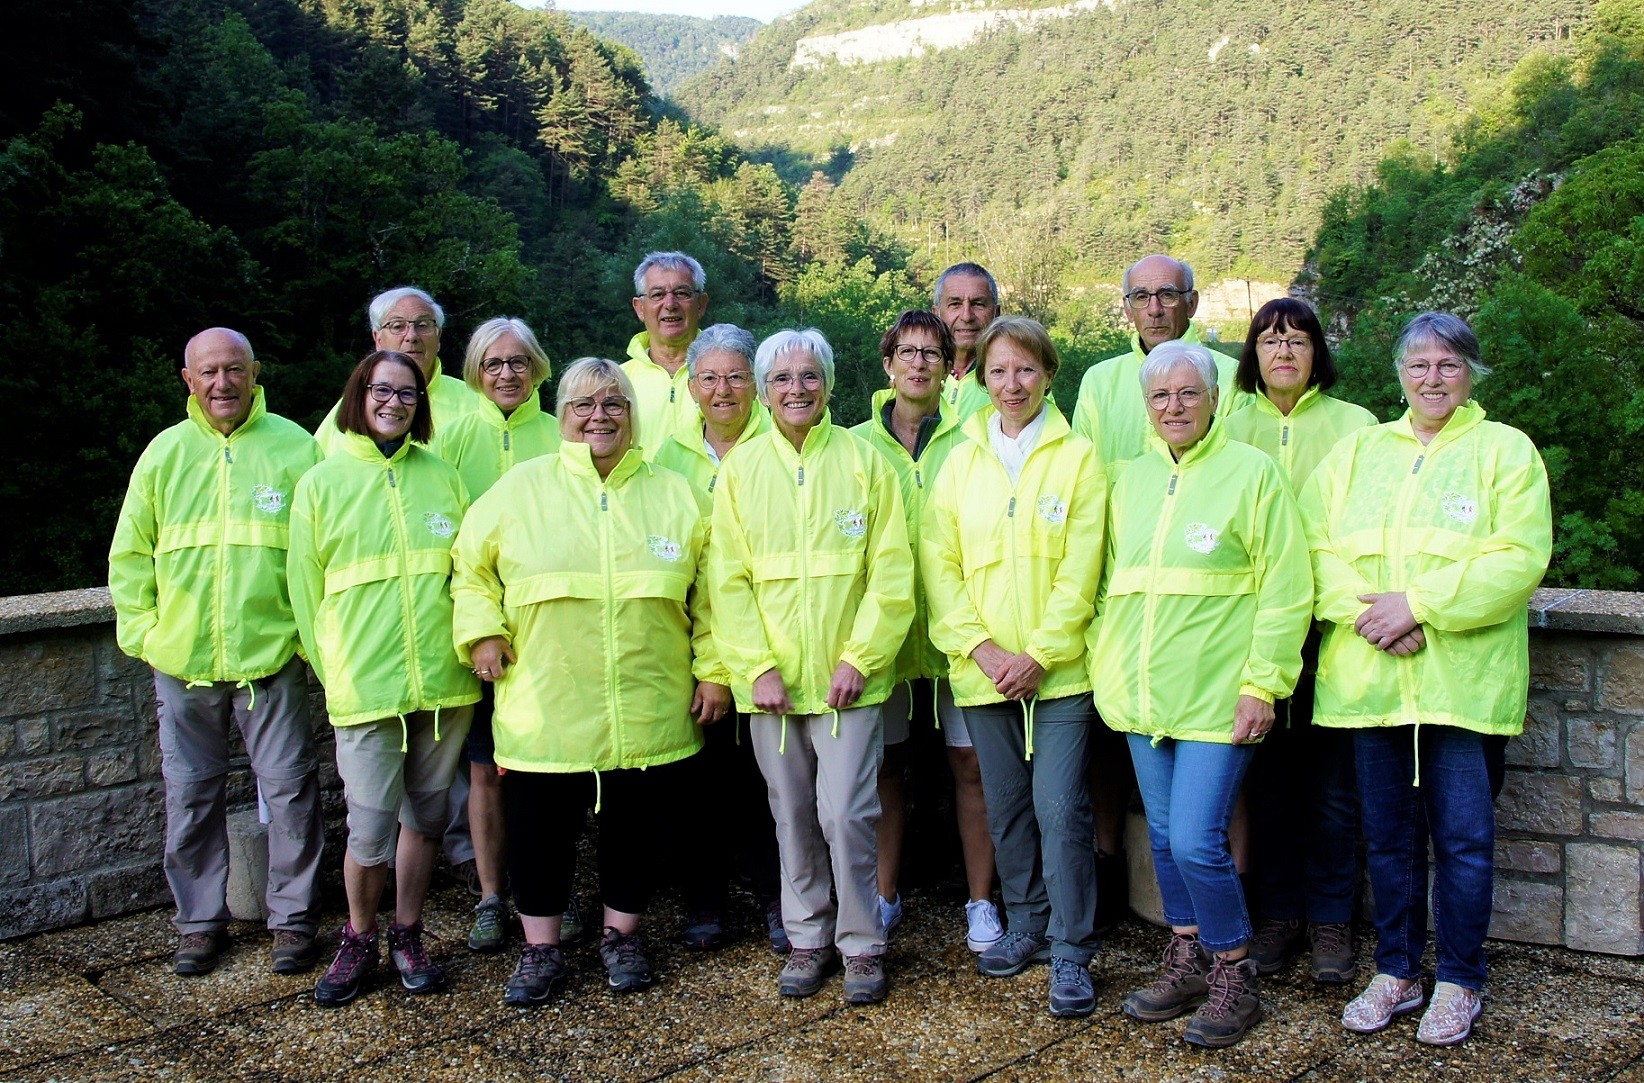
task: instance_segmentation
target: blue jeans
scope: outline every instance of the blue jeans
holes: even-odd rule
[[[1419,977],[1427,936],[1428,839],[1432,844],[1435,870],[1432,905],[1436,935],[1436,979],[1476,990],[1482,987],[1486,972],[1483,945],[1492,912],[1494,817],[1485,735],[1449,726],[1400,726],[1356,731],[1355,748],[1378,940],[1375,954],[1377,970],[1403,980]],[[1414,785],[1418,739],[1420,786]]]
[[[1210,951],[1223,952],[1242,947],[1251,938],[1251,926],[1241,884],[1228,846],[1228,825],[1254,746],[1163,739],[1155,746],[1147,735],[1127,735],[1139,789],[1144,801],[1154,863],[1166,920],[1174,927],[1198,926],[1200,942]]]

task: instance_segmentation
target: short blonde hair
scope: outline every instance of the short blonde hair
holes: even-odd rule
[[[984,330],[978,338],[975,349],[977,377],[982,386],[987,387],[985,362],[988,351],[998,338],[1006,339],[1030,355],[1044,367],[1046,381],[1053,380],[1060,366],[1059,353],[1044,326],[1032,318],[1017,316],[1005,316],[994,319]]]
[[[523,320],[517,318],[497,317],[483,323],[474,331],[467,345],[463,368],[463,381],[476,392],[481,391],[481,366],[486,354],[500,337],[511,332],[520,340],[530,361],[529,376],[532,387],[537,388],[552,375],[550,362],[531,329]]]
[[[555,411],[563,431],[565,423],[565,404],[570,400],[590,397],[602,388],[615,387],[620,395],[628,401],[629,432],[634,445],[641,445],[642,436],[633,385],[619,363],[605,358],[587,356],[576,360],[564,371],[557,386]]]

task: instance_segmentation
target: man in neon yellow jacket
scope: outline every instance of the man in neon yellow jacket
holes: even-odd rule
[[[318,814],[317,759],[307,704],[307,682],[287,589],[286,564],[291,499],[299,479],[318,459],[318,448],[300,426],[267,412],[250,343],[237,331],[214,327],[195,336],[186,346],[183,379],[190,392],[185,420],[161,432],[146,448],[134,470],[109,553],[109,582],[121,650],[153,667],[167,808],[164,869],[178,908],[174,923],[181,938],[173,965],[180,975],[211,971],[226,943],[228,850],[225,801],[229,722],[238,723],[270,817],[267,902],[275,972],[294,973],[313,967],[322,824]]]
[[[933,293],[933,311],[948,327],[955,343],[955,360],[944,394],[944,401],[960,425],[979,409],[989,405],[989,397],[976,372],[976,344],[980,335],[1000,313],[998,285],[994,277],[985,267],[973,262],[963,262],[949,267],[938,277]]]
[[[698,261],[682,252],[648,252],[633,274],[633,310],[645,327],[630,339],[623,367],[637,395],[636,436],[650,459],[668,435],[689,423],[698,414],[687,385],[690,375],[685,353],[696,336],[709,302],[705,272]]]
[[[827,402],[833,381],[833,351],[819,331],[780,331],[759,345],[755,378],[772,416],[774,429],[726,458],[715,495],[710,561],[716,647],[730,674],[738,709],[750,714],[756,754],[767,780],[782,859],[784,920],[793,948],[778,984],[782,995],[813,996],[833,969],[835,943],[846,960],[845,998],[862,1004],[883,999],[887,987],[881,957],[886,947],[875,907],[877,772],[882,750],[882,705],[894,682],[893,664],[911,622],[913,564],[896,476],[880,454],[828,418]]]

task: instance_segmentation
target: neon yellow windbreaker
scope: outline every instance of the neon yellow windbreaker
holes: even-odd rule
[[[290,507],[298,479],[319,460],[318,447],[296,423],[267,412],[263,389],[258,387],[247,420],[226,437],[211,427],[194,398],[187,399],[187,419],[157,434],[135,466],[119,516],[109,556],[109,583],[120,649],[157,670],[187,682],[257,680],[280,670],[298,649],[297,628],[291,611],[286,576]]]
[[[930,642],[926,593],[920,573],[920,530],[929,494],[948,454],[964,439],[956,416],[951,408],[941,411],[936,428],[917,462],[881,421],[884,407],[895,396],[892,389],[883,389],[873,394],[869,419],[850,429],[882,454],[897,472],[915,568],[914,589],[915,615],[896,659],[894,674],[896,682],[947,676],[947,657]]]
[[[689,711],[693,696],[693,637],[703,652],[694,667],[704,673],[713,667],[705,599],[696,586],[707,546],[707,506],[682,477],[646,462],[635,448],[602,481],[583,442],[565,442],[555,454],[532,460],[511,471],[468,512],[454,551],[455,633],[456,653],[467,666],[474,642],[499,635],[510,641],[518,660],[497,684],[493,724],[497,763],[506,769],[558,773],[649,767],[686,758],[701,748],[702,737]]]
[[[947,380],[943,395],[944,401],[954,416],[957,423],[961,425],[978,411],[991,405],[991,399],[987,390],[979,380],[979,365],[973,364],[963,377],[956,379],[950,376]]]
[[[1083,375],[1072,419],[1072,430],[1096,445],[1110,484],[1116,484],[1127,463],[1146,454],[1155,435],[1140,384],[1141,365],[1145,358],[1138,333],[1131,333],[1131,350],[1093,364]],[[1219,374],[1218,417],[1225,418],[1245,406],[1253,396],[1236,390],[1237,360],[1212,350]],[[1199,324],[1192,323],[1179,341],[1203,345]]]
[[[339,452],[312,469],[298,485],[292,513],[289,573],[293,607],[307,656],[325,688],[331,723],[345,726],[477,702],[479,683],[452,650],[451,546],[468,502],[455,469],[428,449],[408,441],[390,458],[385,458],[368,437],[350,433]]]
[[[932,641],[948,655],[955,701],[960,707],[1002,702],[1004,698],[969,655],[988,638],[1010,653],[1025,651],[1045,669],[1037,699],[1051,699],[1088,692],[1092,687],[1085,659],[1087,628],[1092,618],[1104,555],[1107,483],[1093,446],[1072,432],[1063,415],[1047,401],[1045,425],[1014,486],[990,443],[991,406],[963,424],[964,441],[952,451],[931,495],[921,537],[921,565],[930,607]]]
[[[711,503],[721,467],[709,454],[704,442],[703,422],[699,412],[694,411],[683,426],[671,433],[657,450],[654,459],[656,463],[684,476],[696,491]],[[733,452],[771,428],[769,410],[756,401],[743,431],[732,448]]]
[[[629,340],[626,359],[621,366],[633,385],[636,398],[637,438],[648,460],[654,459],[657,450],[669,435],[688,425],[691,418],[700,418],[699,410],[689,391],[689,367],[683,363],[672,376],[649,357],[649,331],[640,331]]]
[[[881,455],[826,415],[806,436],[802,455],[775,427],[726,458],[714,498],[709,567],[715,648],[729,670],[739,711],[754,713],[750,689],[755,678],[778,667],[797,714],[827,714],[826,696],[839,661],[848,662],[865,676],[864,690],[855,707],[882,703],[894,685],[894,661],[913,617],[913,563],[896,475]]]
[[[1099,621],[1093,624],[1090,663],[1097,708],[1110,728],[1162,738],[1230,743],[1238,696],[1249,695],[1270,702],[1289,697],[1301,672],[1301,647],[1310,626],[1312,581],[1297,504],[1275,461],[1254,448],[1231,440],[1220,422],[1177,463],[1157,435],[1149,454],[1132,461],[1114,485],[1109,504],[1108,550]]]
[[[443,435],[443,428],[451,426],[461,417],[476,410],[488,400],[468,387],[462,380],[441,373],[436,375],[429,387],[434,432],[430,448],[439,452]],[[336,427],[336,418],[342,403],[339,398],[314,432],[323,456],[328,457],[340,450],[349,436]]]
[[[1336,443],[1351,432],[1377,423],[1374,415],[1363,407],[1322,393],[1316,386],[1305,391],[1287,417],[1263,393],[1249,397],[1247,404],[1222,421],[1230,438],[1256,447],[1265,452],[1278,463],[1295,493],[1299,493],[1314,469]]]
[[[559,422],[553,415],[542,411],[538,395],[533,394],[506,417],[495,403],[481,395],[478,409],[459,418],[444,431],[436,446],[438,453],[456,468],[471,499],[476,501],[516,464],[555,452],[561,441]]]
[[[1338,728],[1441,723],[1496,735],[1522,732],[1528,688],[1527,601],[1546,571],[1551,553],[1552,523],[1546,472],[1532,441],[1516,429],[1486,420],[1483,408],[1469,401],[1425,447],[1416,438],[1407,413],[1397,421],[1360,430],[1342,441],[1316,469],[1301,499],[1317,582],[1316,614],[1326,627],[1320,655],[1314,723]],[[1403,590],[1427,638],[1423,650],[1402,658],[1377,650],[1354,632],[1354,623],[1367,607],[1358,595]]]

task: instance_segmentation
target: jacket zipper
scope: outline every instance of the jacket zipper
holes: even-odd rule
[[[1138,717],[1145,721],[1150,718],[1151,706],[1150,681],[1151,649],[1157,613],[1157,596],[1150,591],[1147,596],[1137,669],[1139,678]],[[1179,464],[1174,467],[1167,486],[1166,499],[1170,502],[1159,517],[1149,559],[1150,578],[1156,578],[1160,570],[1162,552],[1168,532],[1173,527],[1173,501],[1181,471]]]
[[[226,540],[229,514],[228,499],[231,482],[231,468],[234,462],[228,437],[224,437],[223,461],[219,469],[220,480],[218,497],[219,531],[219,541],[216,550],[217,571],[214,592],[214,617],[215,631],[213,649],[214,657],[213,662],[214,678],[224,674],[225,608],[226,581],[228,573],[226,565],[227,553]]]
[[[386,471],[398,551],[400,591],[402,600],[402,616],[404,627],[404,642],[414,709],[421,709],[423,702],[422,674],[415,642],[414,609],[408,562],[409,540],[405,522],[402,494],[397,484],[395,468],[390,463]]]
[[[613,721],[612,732],[614,751],[617,764],[623,763],[622,727],[619,722],[621,715],[617,701],[618,675],[616,671],[617,653],[613,627],[614,597],[612,592],[613,568],[611,526],[609,513],[608,490],[602,486],[600,493],[601,556],[604,565],[605,599],[603,622],[605,630],[607,666],[606,679],[608,710]]]

